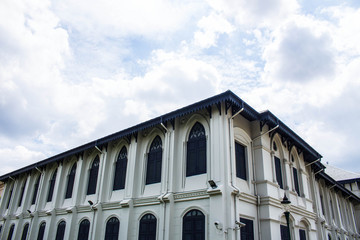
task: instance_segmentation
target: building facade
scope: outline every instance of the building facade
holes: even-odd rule
[[[289,227],[291,239],[338,239],[345,240],[360,239],[358,218],[360,199],[324,172],[325,167],[320,160],[322,156],[269,111],[259,113],[230,91],[223,93],[65,152],[0,177],[6,186],[0,204],[0,239],[7,239],[171,239],[195,240],[210,239],[289,239],[282,201],[285,194],[290,201]]]

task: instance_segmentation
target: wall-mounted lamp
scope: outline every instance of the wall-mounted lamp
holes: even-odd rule
[[[30,214],[31,214],[31,212],[28,208],[27,212]]]
[[[208,182],[212,189],[214,189],[218,187],[214,181],[213,180],[209,180]]]
[[[90,200],[88,200],[89,205],[92,206],[93,204],[94,203]]]

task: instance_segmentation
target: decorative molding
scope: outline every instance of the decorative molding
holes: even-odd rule
[[[203,190],[199,191],[187,192],[174,194],[174,200],[175,202],[184,201],[188,201],[192,200],[201,199],[209,198],[209,194],[207,194],[207,190]]]
[[[150,205],[153,205],[160,204],[160,202],[157,196],[151,196],[153,197],[138,198],[133,200],[134,202],[134,207]]]

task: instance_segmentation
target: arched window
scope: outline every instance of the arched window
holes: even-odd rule
[[[188,212],[187,212],[183,218],[183,235],[182,239],[185,240],[205,240],[205,217],[203,213],[201,211],[197,210],[192,210]]]
[[[42,222],[39,228],[39,230],[37,240],[43,240],[45,231],[46,223],[44,222]]]
[[[26,185],[27,181],[25,180],[24,184],[22,186],[19,200],[18,204],[19,208],[21,206],[24,193],[24,192]]]
[[[235,141],[235,151],[236,169],[236,176],[244,180],[247,180],[247,175],[246,156],[246,147],[239,143]]]
[[[12,238],[15,226],[15,224],[12,224],[10,228],[7,240],[11,240]]]
[[[28,231],[29,227],[29,223],[26,223],[24,226],[21,238],[21,240],[26,240],[27,238]]]
[[[105,235],[105,240],[116,240],[118,239],[120,223],[118,219],[116,217],[112,217],[107,221]]]
[[[275,151],[274,162],[275,168],[276,180],[282,190],[283,188],[284,190],[283,181],[282,164],[280,158],[277,146],[274,140],[273,145],[273,150]]]
[[[85,219],[82,221],[81,222],[79,227],[78,238],[76,239],[81,240],[88,240],[89,234],[90,224],[89,220]]]
[[[34,190],[32,198],[32,200],[31,204],[35,204],[38,190],[39,186],[40,179],[41,175],[40,174],[37,178],[37,179],[34,186]]]
[[[150,214],[147,214],[143,216],[140,221],[139,232],[139,240],[155,240],[156,238],[157,219],[156,218],[154,215]]]
[[[161,182],[162,157],[162,142],[160,137],[156,136],[151,145],[149,151],[148,156],[147,167],[146,180],[146,184],[151,184]]]
[[[66,222],[65,221],[61,221],[58,225],[57,229],[56,236],[55,240],[63,240],[64,238],[65,230],[66,226]]]
[[[97,181],[99,168],[99,157],[98,154],[92,164],[91,169],[90,167],[89,179],[88,184],[87,195],[95,194],[96,190]]]
[[[8,209],[10,205],[11,200],[13,191],[13,187],[10,191],[8,201],[6,207],[6,209]]]
[[[203,126],[203,125],[198,122],[196,122],[194,126],[192,128],[190,132],[189,137],[187,144],[187,153],[186,172],[186,176],[191,176],[206,173],[206,139],[205,130]]]
[[[49,187],[47,201],[48,202],[52,201],[53,194],[56,178],[57,173],[57,169],[56,169],[51,178],[49,182]]]
[[[66,190],[65,199],[71,198],[72,196],[73,189],[75,177],[77,164],[75,163],[74,163],[69,173],[67,181],[67,186]]]
[[[298,196],[302,195],[301,194],[300,191],[299,178],[297,168],[297,160],[296,162],[293,155],[291,155],[291,160],[294,165],[293,166],[293,178],[295,191],[297,192]]]
[[[126,147],[123,147],[120,152],[117,159],[116,163],[114,181],[113,186],[113,190],[115,190],[124,189],[125,185],[126,174],[127,166],[127,151]]]

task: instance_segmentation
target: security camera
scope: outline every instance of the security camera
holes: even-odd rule
[[[234,223],[240,227],[244,227],[247,225],[243,223],[238,221],[234,221],[236,222]]]
[[[222,230],[222,226],[220,222],[219,221],[215,221],[214,224],[216,228],[216,229],[221,230]]]

